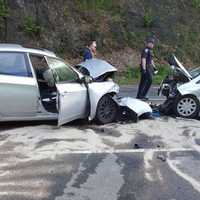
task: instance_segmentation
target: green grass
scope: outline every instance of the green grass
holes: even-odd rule
[[[120,85],[127,85],[139,83],[140,79],[140,68],[138,67],[134,68],[129,66],[128,65],[126,71],[116,74],[114,80]],[[154,76],[153,84],[160,84],[161,82],[168,73],[169,75],[170,70],[169,66],[165,65],[162,65],[158,66],[158,68],[159,71],[158,74]]]

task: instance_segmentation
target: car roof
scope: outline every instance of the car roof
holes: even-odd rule
[[[57,57],[56,54],[50,51],[45,49],[29,48],[24,47],[21,45],[17,44],[1,43],[0,46],[0,52],[22,52],[36,54],[52,57]]]

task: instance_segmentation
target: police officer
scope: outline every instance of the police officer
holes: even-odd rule
[[[154,47],[155,41],[155,39],[153,38],[149,38],[146,43],[146,48],[144,49],[143,50],[141,54],[141,62],[140,64],[141,78],[138,90],[137,97],[138,99],[147,100],[148,100],[147,96],[146,96],[152,84],[153,76],[153,75],[157,73],[157,71],[154,64],[153,57],[153,53],[152,51]]]

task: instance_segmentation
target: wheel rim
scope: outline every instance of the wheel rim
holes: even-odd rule
[[[104,99],[100,106],[99,107],[99,116],[101,119],[101,120],[105,121],[109,121],[114,119],[115,117],[116,112],[115,114],[116,108],[115,103],[110,99],[106,99],[108,98]]]
[[[177,110],[179,114],[180,115],[186,117],[188,117],[192,115],[196,112],[197,106],[197,105],[194,99],[189,97],[185,98],[184,98],[180,100],[177,106]]]

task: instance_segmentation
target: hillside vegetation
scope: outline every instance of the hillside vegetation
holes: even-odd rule
[[[138,64],[138,56],[141,49],[147,36],[155,35],[158,41],[155,53],[158,62],[162,65],[169,55],[174,53],[185,62],[187,66],[200,65],[200,0],[105,0],[26,0],[0,0],[0,42],[19,43],[28,46],[41,47],[56,51],[57,53],[73,62],[78,62],[82,51],[87,41],[91,39],[97,40],[98,46],[99,56],[109,60],[123,71],[127,71],[127,66],[133,66]]]

